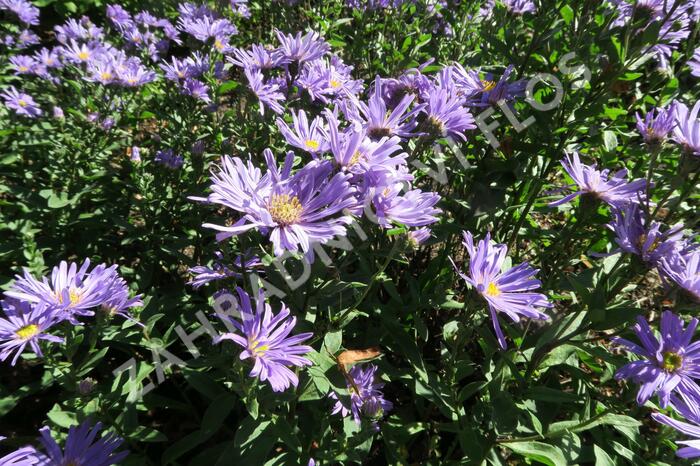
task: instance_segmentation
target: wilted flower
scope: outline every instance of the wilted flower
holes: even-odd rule
[[[384,398],[382,391],[384,383],[375,380],[378,367],[370,363],[366,368],[356,365],[349,370],[346,378],[347,388],[350,394],[350,408],[347,408],[334,392],[330,392],[328,396],[336,401],[331,414],[339,414],[344,417],[351,413],[355,422],[359,425],[363,416],[368,417],[376,428],[376,422],[382,418],[386,412],[393,408],[393,404]]]
[[[128,456],[128,451],[116,452],[123,442],[121,438],[111,433],[95,441],[96,436],[102,428],[102,424],[98,422],[91,428],[88,420],[77,426],[70,427],[66,440],[66,447],[63,451],[52,437],[48,427],[40,428],[41,441],[48,456],[47,464],[58,465],[74,465],[107,466],[118,464]]]
[[[503,244],[493,244],[489,232],[475,247],[473,237],[470,232],[463,232],[464,239],[463,243],[470,257],[468,275],[463,273],[453,264],[460,276],[470,285],[487,301],[493,325],[500,345],[502,349],[506,349],[506,342],[498,319],[497,312],[504,313],[515,322],[520,321],[520,316],[543,320],[548,319],[547,315],[542,312],[537,308],[548,308],[553,306],[544,294],[532,292],[541,287],[541,282],[534,278],[538,271],[525,262],[502,272],[503,265],[507,255],[507,246]]]
[[[645,199],[646,180],[637,179],[630,182],[626,182],[627,170],[620,170],[609,176],[610,171],[606,169],[601,171],[596,170],[595,165],[589,166],[581,163],[578,154],[574,152],[573,156],[568,154],[561,163],[565,170],[578,186],[579,190],[567,195],[561,199],[550,203],[551,207],[558,206],[568,202],[579,196],[589,195],[602,200],[614,207],[620,207],[630,203],[639,203]]]
[[[254,366],[249,375],[270,383],[273,391],[278,392],[286,390],[291,385],[298,386],[298,376],[288,368],[295,366],[300,367],[312,365],[311,361],[302,356],[312,351],[311,347],[299,344],[312,337],[312,333],[303,333],[293,336],[289,336],[296,324],[296,317],[290,317],[290,310],[282,302],[280,312],[274,315],[269,304],[265,302],[263,289],[257,296],[255,312],[253,310],[249,295],[241,288],[237,288],[239,303],[240,320],[227,316],[219,316],[235,327],[236,331],[242,333],[225,333],[214,339],[214,344],[226,340],[231,340],[244,348],[239,359],[254,358]]]
[[[56,308],[45,303],[40,303],[33,307],[25,302],[15,302],[12,307],[8,306],[3,302],[6,318],[0,318],[0,360],[4,361],[14,353],[11,365],[15,365],[20,355],[28,345],[39,358],[43,355],[39,345],[40,339],[56,343],[64,342],[62,338],[46,333],[49,328],[60,320]]]
[[[418,229],[409,231],[407,234],[408,242],[411,247],[416,248],[426,241],[426,240],[430,238],[431,234],[431,230],[427,227],[423,227]]]
[[[78,384],[77,390],[79,394],[84,396],[90,394],[94,389],[97,383],[93,378],[87,377],[87,378],[80,380]]]
[[[196,266],[189,269],[189,272],[195,276],[187,283],[195,289],[213,281],[229,278],[241,278],[243,275],[243,269],[250,271],[263,265],[258,256],[237,256],[233,263],[232,269],[223,263],[223,254],[218,251],[215,254],[216,258],[212,267],[204,266]]]
[[[683,321],[676,315],[669,311],[663,311],[661,318],[659,338],[653,333],[648,323],[642,316],[638,316],[637,323],[633,329],[642,346],[616,336],[613,341],[643,358],[632,362],[619,369],[615,375],[616,379],[629,379],[641,385],[637,398],[638,405],[644,405],[654,393],[658,392],[660,404],[665,408],[668,404],[672,393],[676,393],[685,399],[699,399],[700,389],[694,379],[700,376],[700,342],[691,343],[698,321],[697,319],[692,319],[685,330]]]

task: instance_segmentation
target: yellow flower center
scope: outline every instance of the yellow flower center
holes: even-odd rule
[[[355,151],[355,152],[348,163],[348,167],[351,167],[358,163],[360,160],[364,158],[364,154],[362,153],[358,150],[359,151]]]
[[[290,225],[298,222],[302,214],[303,208],[298,198],[295,196],[287,194],[277,194],[271,196],[268,207],[268,210],[273,220],[280,225]]]
[[[682,356],[676,353],[672,352],[663,352],[663,359],[662,368],[666,371],[671,373],[676,371],[681,368],[683,364],[683,360]]]
[[[74,289],[70,289],[69,292],[69,296],[70,304],[73,305],[80,303],[82,299],[81,293],[78,290]],[[57,292],[56,294],[57,300],[58,298],[59,303],[63,304],[63,295],[61,292]]]
[[[338,81],[334,79],[331,79],[329,84],[332,88],[336,88],[340,87],[341,83]]]
[[[265,344],[261,345],[259,341],[257,340],[253,340],[249,342],[249,347],[250,351],[254,353],[257,356],[263,356],[269,349],[269,345]]]
[[[102,72],[100,75],[102,80],[108,80],[112,78],[112,74],[109,72]]]
[[[485,293],[489,296],[496,297],[500,295],[501,293],[500,289],[498,287],[495,283],[491,282],[488,286]]]
[[[89,58],[89,53],[86,51],[80,51],[77,55],[80,60],[85,61]]]
[[[218,39],[215,39],[214,44],[215,48],[218,50],[222,50],[224,47],[223,43]]]
[[[24,72],[28,71],[28,67],[26,66],[20,65],[18,68],[18,69],[20,72]]]
[[[482,85],[483,87],[482,91],[485,92],[487,92],[491,90],[496,87],[496,82],[494,81],[481,80]]]
[[[136,79],[132,77],[133,78],[128,78],[126,81],[130,84],[135,84],[137,80]]]
[[[315,140],[311,139],[309,139],[305,141],[305,145],[307,149],[314,151],[318,150],[320,146],[319,142]]]
[[[16,331],[16,335],[23,340],[27,340],[33,337],[39,333],[39,327],[33,323],[28,325],[21,328]]]
[[[18,102],[18,103],[21,107],[25,107],[27,106],[27,102],[23,99],[19,99]]]

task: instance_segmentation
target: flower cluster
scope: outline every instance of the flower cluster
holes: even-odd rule
[[[43,277],[39,280],[25,268],[23,276],[18,276],[9,290],[5,292],[5,299],[1,302],[5,317],[0,319],[0,360],[5,360],[14,354],[12,365],[16,363],[20,354],[29,346],[38,356],[43,356],[39,344],[40,340],[52,342],[63,342],[62,338],[46,333],[49,329],[64,321],[68,321],[73,325],[82,325],[78,318],[96,315],[94,309],[98,308],[107,316],[119,315],[131,320],[128,309],[143,305],[140,294],[131,298],[127,284],[118,274],[115,266],[107,267],[104,263],[90,269],[90,262],[87,258],[79,268],[77,263],[62,262],[52,270],[51,278]]]

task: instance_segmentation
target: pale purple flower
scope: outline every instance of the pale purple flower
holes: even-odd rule
[[[279,65],[279,57],[267,50],[264,46],[257,44],[253,44],[250,50],[235,48],[232,49],[232,56],[227,57],[227,60],[231,63],[244,69],[257,70],[265,70],[274,68]]]
[[[20,48],[25,48],[40,43],[40,39],[38,35],[29,29],[26,29],[21,31],[17,38],[17,43]]]
[[[58,51],[54,47],[54,49],[43,48],[35,53],[35,61],[47,68],[60,68],[62,65]]]
[[[20,301],[11,303],[3,302],[3,308],[5,312],[5,318],[0,317],[0,361],[4,361],[14,354],[10,364],[15,365],[21,353],[29,346],[37,356],[42,357],[43,355],[38,341],[43,340],[56,343],[62,343],[63,339],[47,333],[49,328],[61,320],[55,307],[42,302],[32,307],[29,303]]]
[[[628,204],[620,208],[613,209],[614,220],[607,226],[617,235],[615,241],[623,251],[640,256],[642,260],[654,266],[660,265],[661,259],[672,257],[674,253],[681,251],[685,246],[683,239],[683,224],[678,224],[662,232],[660,223],[653,221],[647,227],[646,215],[637,204]]]
[[[31,74],[35,74],[37,66],[36,62],[31,56],[25,55],[17,55],[10,57],[9,61],[14,70],[16,75]]]
[[[208,94],[209,89],[207,85],[200,81],[196,79],[186,78],[183,83],[182,88],[182,93],[189,96],[202,101],[210,104],[211,100]]]
[[[121,30],[125,30],[134,27],[133,20],[130,14],[121,6],[117,4],[110,4],[112,5],[107,5],[106,12],[107,17],[109,18],[113,25]]]
[[[258,294],[254,311],[248,294],[241,288],[237,288],[239,299],[238,311],[240,318],[236,319],[229,316],[219,316],[235,328],[235,332],[225,333],[214,339],[215,344],[227,339],[233,341],[244,349],[240,356],[241,360],[252,358],[255,364],[249,375],[263,382],[267,381],[274,392],[282,392],[291,386],[298,387],[298,376],[289,368],[309,366],[313,363],[303,356],[312,351],[312,347],[300,344],[312,337],[312,333],[303,333],[292,336],[290,335],[296,324],[296,317],[290,317],[290,310],[282,302],[280,312],[274,315],[269,304],[265,302],[263,289]]]
[[[471,286],[487,301],[492,322],[501,348],[506,349],[506,341],[499,322],[497,312],[504,313],[514,322],[518,322],[521,316],[533,319],[545,320],[549,317],[539,309],[548,308],[553,306],[544,294],[533,292],[541,286],[541,282],[534,278],[538,271],[525,262],[503,271],[503,266],[507,256],[508,247],[504,244],[498,244],[491,241],[490,232],[475,247],[473,237],[470,232],[463,232],[464,239],[463,244],[469,255],[469,274],[462,273],[453,262],[454,267],[462,278]]]
[[[676,393],[685,399],[698,399],[700,395],[700,387],[695,381],[700,375],[700,342],[691,342],[698,323],[698,319],[692,319],[685,330],[683,321],[676,315],[669,311],[663,311],[661,318],[659,336],[654,334],[646,320],[642,316],[638,316],[637,323],[633,328],[642,346],[617,336],[612,341],[623,346],[629,351],[643,358],[629,363],[619,369],[615,375],[615,379],[628,379],[640,384],[637,401],[640,406],[645,404],[654,393],[658,393],[660,404],[663,408],[668,405],[672,393]]]
[[[101,423],[97,423],[91,428],[89,421],[84,421],[81,425],[70,427],[66,440],[65,448],[63,451],[52,437],[48,427],[40,428],[41,441],[50,460],[45,464],[58,465],[73,465],[108,466],[121,463],[128,455],[128,451],[117,452],[124,440],[112,433],[95,440],[102,427]]]
[[[369,137],[373,139],[379,139],[383,137],[396,135],[402,137],[413,136],[412,130],[418,125],[414,117],[423,109],[422,105],[415,106],[411,111],[409,108],[414,99],[414,95],[405,95],[390,112],[382,94],[383,81],[378,75],[375,80],[373,92],[369,99],[367,104],[356,100],[352,101],[359,113],[354,115],[349,115],[349,119],[362,123]],[[352,106],[348,108],[352,110]]]
[[[424,227],[413,230],[410,230],[407,234],[408,242],[411,247],[416,248],[422,244],[430,238],[431,234],[431,229]]]
[[[476,128],[475,121],[468,109],[464,107],[462,98],[451,90],[439,87],[435,87],[429,91],[425,109],[429,133],[437,137],[443,137],[454,136],[466,141],[465,131]]]
[[[688,65],[691,71],[691,75],[700,78],[700,46],[694,52],[692,58],[688,61]]]
[[[62,48],[63,57],[69,61],[76,64],[85,64],[94,60],[103,53],[100,47],[88,46],[90,45],[84,43],[82,44],[78,43],[72,38],[70,44]]]
[[[216,258],[211,267],[207,266],[196,266],[189,269],[189,271],[193,276],[192,280],[186,282],[195,289],[197,289],[204,285],[214,281],[230,278],[238,279],[243,277],[243,270],[252,272],[257,268],[262,267],[263,264],[257,256],[246,255],[245,257],[240,255],[236,257],[231,268],[223,263],[223,254],[218,251],[215,254]]]
[[[58,307],[62,312],[61,318],[70,320],[73,324],[78,324],[73,315],[93,315],[92,308],[99,306],[108,298],[111,284],[118,278],[115,265],[108,267],[104,264],[100,264],[89,271],[90,259],[85,259],[79,270],[76,263],[68,263],[64,261],[53,268],[50,280],[46,277],[42,277],[40,282],[25,267],[23,276],[17,275],[15,281],[5,295],[16,299],[38,304],[43,303]]]
[[[675,254],[667,258],[662,258],[661,263],[661,269],[666,277],[674,282],[697,302],[700,302],[700,249],[691,247],[691,249]]]
[[[31,4],[31,2],[27,0],[0,0],[0,10],[5,10],[10,11],[16,15],[20,21],[26,25],[39,25],[39,9]]]
[[[387,228],[392,226],[394,222],[413,227],[424,226],[438,221],[437,214],[442,213],[439,208],[434,207],[440,199],[439,194],[432,192],[424,192],[418,189],[413,189],[401,195],[404,186],[401,182],[382,188],[377,188],[371,199],[377,224]]]
[[[684,150],[695,155],[700,155],[700,119],[697,118],[700,111],[700,101],[697,101],[691,110],[688,109],[687,105],[681,102],[676,102],[675,110],[675,124],[673,138],[677,143],[683,146]]]
[[[315,156],[327,150],[327,138],[322,117],[316,117],[309,123],[306,113],[301,109],[297,113],[292,112],[293,122],[293,128],[290,128],[282,118],[277,118],[277,125],[280,131],[285,138],[288,144],[299,148]]]
[[[348,182],[349,175],[338,173],[332,176],[333,167],[330,162],[312,161],[292,175],[291,170],[294,154],[290,151],[280,172],[271,151],[266,148],[265,153],[268,169],[264,177],[250,162],[246,165],[238,158],[222,157],[220,171],[212,174],[212,192],[205,201],[223,205],[244,215],[230,227],[206,223],[202,226],[220,231],[219,239],[245,232],[256,228],[268,233],[273,244],[275,255],[280,256],[286,251],[296,252],[300,249],[308,255],[313,255],[312,245],[316,243],[324,244],[336,236],[346,236],[346,226],[352,219],[347,215],[340,215],[342,211],[355,203],[353,191]]]
[[[608,169],[598,171],[594,165],[590,166],[581,163],[578,155],[575,151],[572,155],[567,154],[561,163],[565,170],[577,185],[578,190],[565,196],[561,199],[550,203],[550,207],[558,206],[569,202],[578,196],[589,195],[602,200],[614,207],[620,208],[626,204],[642,202],[645,198],[646,181],[642,179],[636,179],[627,183],[627,169],[619,170],[611,175]]]
[[[140,63],[135,61],[131,61],[124,66],[117,69],[120,83],[127,87],[137,87],[148,83],[154,81],[157,77],[155,73],[144,66]]]
[[[654,108],[647,112],[643,120],[638,112],[636,114],[637,130],[648,145],[655,146],[664,142],[668,136],[673,130],[676,124],[675,118],[676,116],[676,104],[672,103],[668,108]]]
[[[276,34],[279,41],[280,45],[276,52],[281,57],[281,61],[288,63],[295,62],[302,63],[320,58],[328,52],[330,47],[320,36],[316,31],[310,31],[302,37],[302,32],[298,32],[295,36],[285,34],[277,29]]]
[[[332,100],[344,98],[349,95],[357,96],[363,89],[363,85],[361,80],[354,80],[351,75],[352,67],[343,64],[339,57],[333,56],[330,61],[322,59],[312,61],[305,64],[296,82],[299,87],[307,91],[312,100],[321,102],[327,104]]]
[[[675,410],[679,412],[688,422],[680,421],[660,413],[653,413],[652,418],[659,423],[664,424],[673,428],[679,432],[692,437],[692,440],[682,440],[676,442],[683,447],[676,450],[676,455],[681,458],[690,459],[700,457],[700,409],[696,400],[690,400],[686,401],[676,397],[672,397],[671,403]]]
[[[359,425],[363,417],[369,418],[372,425],[376,428],[378,422],[385,414],[393,408],[393,404],[384,398],[382,391],[384,384],[380,380],[376,374],[378,367],[372,364],[368,364],[365,369],[359,365],[355,365],[349,370],[346,378],[347,388],[350,395],[350,407],[348,408],[338,397],[334,392],[330,392],[328,396],[335,401],[332,412],[332,414],[339,414],[343,417],[347,417],[351,413],[355,422]]]
[[[246,68],[244,71],[249,83],[249,87],[259,100],[260,114],[264,115],[265,106],[268,106],[274,112],[278,114],[283,113],[283,108],[280,104],[280,101],[285,101],[285,96],[281,93],[278,85],[271,83],[265,83],[264,78],[260,70]]]
[[[4,90],[0,94],[8,108],[14,110],[19,115],[23,115],[30,118],[34,118],[41,115],[42,111],[38,106],[31,96],[22,92],[17,90],[14,86],[10,86]]]

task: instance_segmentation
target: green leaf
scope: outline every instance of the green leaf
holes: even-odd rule
[[[566,466],[566,460],[560,448],[542,442],[532,441],[527,442],[508,442],[503,444],[504,446],[525,457],[545,464],[549,466]]]

